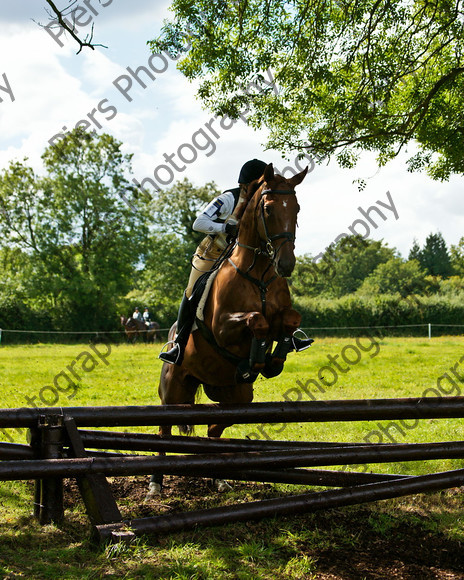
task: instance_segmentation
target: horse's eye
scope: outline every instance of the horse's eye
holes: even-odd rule
[[[272,206],[268,204],[264,206],[264,211],[266,215],[266,216],[270,216],[272,213]]]

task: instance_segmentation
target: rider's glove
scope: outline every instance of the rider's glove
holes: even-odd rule
[[[234,238],[237,236],[238,232],[238,225],[233,223],[226,223],[225,228],[225,233],[229,236],[230,236]]]

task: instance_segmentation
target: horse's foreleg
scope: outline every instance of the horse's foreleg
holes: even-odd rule
[[[217,325],[219,329],[216,339],[220,346],[225,347],[232,345],[241,344],[247,339],[250,331],[255,338],[260,339],[264,339],[268,335],[269,329],[269,324],[260,312],[238,312],[234,313],[223,314],[220,318]]]
[[[157,474],[152,474],[150,478],[149,487],[145,500],[149,500],[155,496],[160,495],[163,487],[163,479],[164,477],[162,473],[155,473]],[[170,436],[172,433],[172,425],[164,425],[160,426],[159,433],[157,433],[161,436]],[[158,455],[160,456],[164,456],[167,454],[164,452],[159,452]]]
[[[269,334],[269,325],[264,316],[259,312],[249,312],[247,313],[235,313],[223,315],[220,321],[220,327],[218,343],[225,347],[229,345],[243,344],[249,341],[250,333],[252,338],[247,362],[240,366],[241,378],[237,379],[240,382],[246,382],[254,379],[248,374],[251,370],[255,375],[265,366],[265,357],[268,346]]]
[[[266,351],[268,347],[269,335],[269,324],[261,313],[254,313],[247,319],[247,325],[253,335],[250,351],[249,360],[250,369],[254,372],[259,372],[265,365],[265,361]]]

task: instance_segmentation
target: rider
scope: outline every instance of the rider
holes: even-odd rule
[[[168,351],[160,353],[159,357],[162,361],[172,364],[181,364],[195,316],[195,309],[190,307],[189,299],[192,294],[195,283],[201,275],[212,269],[216,261],[230,242],[238,233],[238,221],[234,215],[234,210],[246,200],[248,185],[253,181],[260,178],[263,174],[267,164],[259,159],[252,159],[242,166],[238,179],[239,187],[227,190],[211,201],[203,211],[199,213],[192,227],[196,231],[207,234],[196,250],[192,262],[192,268],[187,286],[178,312],[177,325],[178,330],[173,347]],[[293,337],[295,350],[302,350],[310,346],[311,342]]]
[[[135,307],[135,310],[132,316],[133,319],[138,320],[142,320],[142,314],[139,309],[139,307]]]
[[[142,316],[143,320],[147,326],[149,326],[151,321],[150,319],[150,315],[148,307],[145,307]]]

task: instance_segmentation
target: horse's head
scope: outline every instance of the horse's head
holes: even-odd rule
[[[256,192],[257,199],[255,208],[258,233],[267,253],[273,264],[276,271],[279,276],[287,277],[291,275],[295,265],[294,245],[297,222],[297,215],[300,208],[297,201],[294,188],[303,181],[307,173],[308,168],[288,179],[274,173],[273,165],[269,164],[266,168],[260,186]]]
[[[127,318],[125,316],[121,316],[121,323],[125,328],[126,332],[133,331],[137,329],[137,325],[135,320],[131,317]]]

